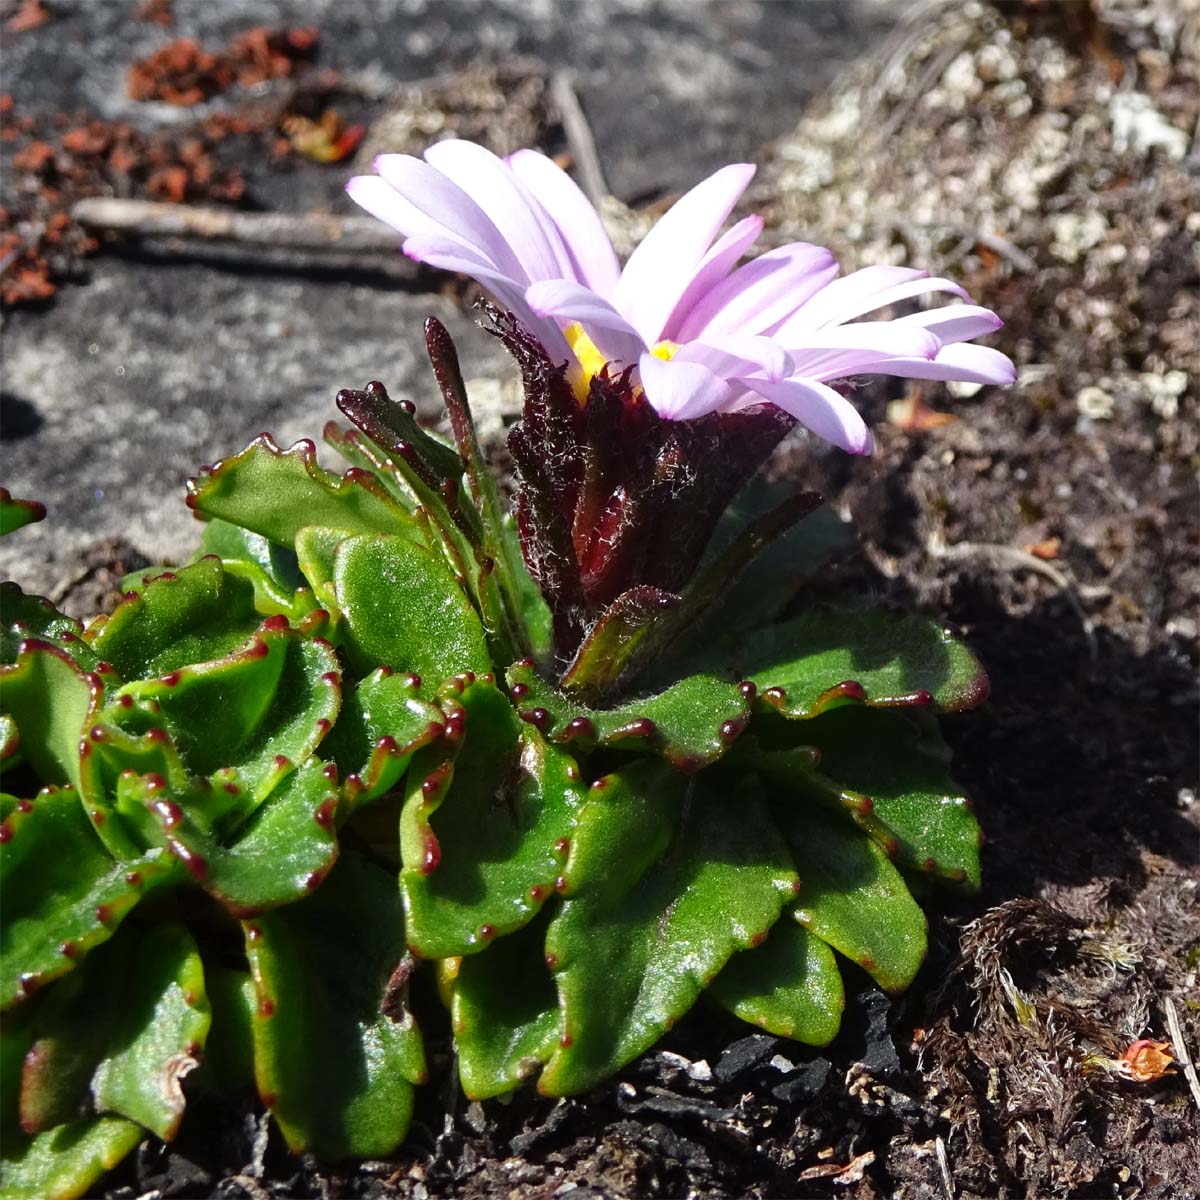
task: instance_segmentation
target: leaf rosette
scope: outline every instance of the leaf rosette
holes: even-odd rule
[[[350,464],[339,473],[320,464],[311,441],[283,449],[266,436],[190,480],[187,502],[206,529],[191,563],[137,573],[112,612],[84,626],[6,583],[0,637],[0,857],[5,1157],[0,1196],[80,1196],[146,1134],[172,1139],[197,1092],[257,1093],[293,1150],[333,1160],[391,1155],[404,1139],[427,1062],[407,994],[414,972],[435,972],[449,1016],[464,1093],[485,1100],[529,1082],[555,1097],[588,1091],[641,1055],[703,998],[757,1027],[818,1047],[832,1041],[859,970],[893,993],[910,986],[926,954],[926,920],[909,886],[978,887],[980,833],[968,799],[952,779],[937,719],[980,704],[987,678],[965,643],[925,616],[807,601],[804,584],[847,536],[817,496],[753,478],[794,421],[772,403],[669,420],[649,405],[644,381],[601,363],[584,387],[508,314],[489,308],[490,327],[517,359],[525,384],[524,414],[510,432],[516,520],[486,466],[449,335],[431,319],[425,335],[454,440],[430,432],[378,382],[336,397],[352,429],[329,424],[324,440]],[[4,531],[35,518],[41,507],[3,496]]]

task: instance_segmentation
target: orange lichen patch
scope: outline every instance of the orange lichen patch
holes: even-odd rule
[[[247,87],[272,79],[289,77],[312,62],[315,57],[319,36],[317,29],[310,27],[280,30],[269,30],[263,27],[255,27],[231,40],[227,53],[240,85]]]
[[[6,31],[10,33],[24,33],[40,27],[50,21],[53,15],[40,0],[24,0],[19,8],[8,20],[5,24]]]
[[[233,72],[216,55],[202,49],[194,39],[180,38],[144,59],[136,60],[129,69],[126,82],[127,93],[131,99],[141,101],[160,100],[173,105],[184,107],[197,104],[227,88],[233,82]]]
[[[15,113],[11,96],[0,96],[0,141],[13,143],[11,205],[0,209],[0,301],[5,307],[42,302],[53,296],[58,282],[77,273],[81,260],[100,244],[72,219],[70,210],[76,200],[92,195],[121,194],[179,201],[238,202],[244,194],[244,183],[239,171],[218,167],[211,154],[215,136],[182,136],[170,131],[147,135],[125,122],[102,121],[85,114],[59,113],[37,122]]]
[[[313,63],[319,36],[313,28],[273,30],[256,27],[234,37],[224,50],[217,52],[206,50],[192,38],[180,38],[148,56],[133,63],[127,75],[127,93],[133,100],[146,101],[156,100],[183,107],[198,104],[236,85],[251,87],[268,80],[289,77]]]

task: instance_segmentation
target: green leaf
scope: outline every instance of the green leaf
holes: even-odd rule
[[[15,665],[0,667],[0,710],[12,718],[17,728],[23,758],[45,784],[79,783],[80,742],[85,724],[98,706],[103,690],[101,678],[95,674],[85,674],[66,651],[52,643],[30,638],[23,642]]]
[[[213,1019],[205,990],[204,972],[195,940],[183,926],[167,925],[151,929],[139,938],[123,981],[123,1005],[107,1051],[92,1078],[92,1094],[98,1110],[132,1118],[164,1140],[173,1139],[186,1108],[180,1080],[197,1065]]]
[[[13,717],[8,714],[0,713],[0,772],[18,764],[20,760],[20,737],[19,730]]]
[[[679,596],[651,586],[637,586],[621,594],[609,605],[592,626],[561,679],[562,688],[585,702],[598,703],[619,690],[623,683],[640,669],[643,661],[643,647],[657,644],[657,631],[663,619],[682,602]]]
[[[486,673],[491,665],[483,629],[478,614],[441,559],[428,550],[398,537],[351,537],[340,543],[335,556],[335,590],[344,621],[344,649],[355,668],[363,675],[381,664],[419,675],[430,692],[441,681],[460,672]]]
[[[513,932],[531,920],[554,890],[562,870],[576,812],[585,795],[577,765],[565,752],[545,742],[534,729],[523,729],[507,699],[490,682],[461,682],[463,691],[442,700],[449,730],[466,729],[457,757],[450,764],[441,745],[423,752],[410,775],[401,824],[402,884],[411,947],[424,958],[435,958],[474,953],[486,948],[491,939]]]
[[[293,593],[304,585],[294,550],[289,546],[284,546],[246,528],[220,519],[210,519],[205,525],[197,558],[212,555],[220,557],[227,570],[233,562],[240,562],[260,568],[273,587],[282,593]]]
[[[90,955],[79,972],[53,990],[34,1018],[34,1042],[25,1059],[20,1100],[22,1129],[33,1134],[74,1118],[89,1091],[96,1109],[132,1119],[168,1141],[175,1135],[186,1105],[179,1082],[199,1061],[211,1020],[199,952],[190,934],[180,925],[167,925],[143,931],[128,925],[107,945]]]
[[[0,890],[4,899],[4,920],[0,928],[0,1007],[7,1008],[71,969],[83,955],[112,936],[123,919],[146,893],[178,878],[173,862],[157,850],[139,860],[116,863],[95,834],[73,789],[44,791],[34,801],[22,801],[0,826]]]
[[[34,1039],[24,1061],[21,1076],[19,1102],[20,1129],[27,1134],[35,1134],[68,1122],[82,1114],[89,1099],[89,1086],[121,1007],[122,973],[129,970],[128,940],[122,934],[89,956],[79,969],[52,989],[32,1020]],[[104,971],[110,963],[116,971]]]
[[[795,795],[777,794],[771,807],[790,846],[801,883],[792,918],[864,969],[888,992],[900,992],[910,984],[926,954],[926,920],[894,865],[880,845],[834,815],[806,803]]]
[[[539,1090],[554,1095],[583,1092],[645,1051],[692,1005],[736,951],[758,944],[795,893],[796,880],[786,848],[755,789],[747,787],[734,796],[704,773],[689,779],[661,763],[640,762],[595,783],[578,818],[565,875],[564,902],[547,935],[546,952],[558,985],[563,1035],[541,1078]]]
[[[24,1060],[33,1040],[32,1017],[37,1005],[27,1004],[16,1010],[6,1013],[0,1025],[0,1142],[5,1142],[14,1129],[18,1128],[20,1091]]]
[[[134,782],[181,791],[191,786],[187,772],[170,737],[160,725],[158,710],[130,704],[128,708],[119,704],[109,705],[91,719],[81,745],[80,796],[93,828],[114,857],[124,860],[138,857],[147,847],[158,843],[151,835],[139,800],[131,807],[120,800]],[[224,800],[228,795],[224,790],[210,798]]]
[[[845,1001],[842,978],[829,945],[792,920],[777,921],[762,946],[735,954],[709,989],[713,999],[740,1018],[771,1033],[816,1046],[826,1046],[838,1033]]]
[[[14,498],[6,488],[0,488],[0,536],[4,536],[24,526],[44,519],[46,512],[44,505],[37,501]]]
[[[206,972],[206,982],[213,1018],[212,1025],[205,1048],[205,1055],[202,1070],[221,1093],[236,1095],[252,1092],[254,1085],[254,1049],[252,1028],[257,1005],[257,994],[252,977],[247,970],[216,966]]]
[[[342,711],[322,750],[333,758],[343,776],[348,812],[385,794],[401,780],[415,751],[442,737],[445,728],[442,710],[417,697],[420,680],[409,674],[395,674],[390,667],[382,667],[360,681],[343,701]]]
[[[462,1090],[471,1100],[483,1100],[508,1093],[539,1071],[558,1045],[560,1020],[555,985],[545,961],[546,920],[541,915],[522,930],[498,940],[484,953],[462,958],[453,982],[451,1013]]]
[[[808,718],[839,704],[858,703],[881,707],[936,705],[943,711],[958,711],[979,705],[987,695],[988,682],[977,659],[962,642],[928,618],[876,609],[837,609],[819,606],[781,624],[768,626],[750,635],[734,648],[717,650],[703,661],[708,670],[756,683],[761,701],[791,718]]]
[[[848,546],[852,539],[850,528],[827,504],[813,511],[770,541],[724,592],[702,623],[705,638],[718,637],[732,642],[746,632],[778,617],[804,581],[816,573],[828,559]],[[713,560],[741,534],[752,522],[785,501],[793,489],[791,484],[768,482],[759,475],[739,494],[719,522],[705,556],[705,563]],[[693,639],[691,645],[698,646],[704,643]]]
[[[410,497],[422,537],[413,539],[441,557],[476,607],[497,661],[512,661],[523,642],[514,622],[519,614],[507,605],[495,572],[496,555],[488,549],[483,521],[470,500],[460,493],[461,462],[453,476],[442,478],[423,460],[410,442],[397,441],[388,452],[390,457],[380,460],[355,429],[343,435],[334,425],[326,429],[326,438],[351,460],[371,462],[376,472],[394,488],[403,487]],[[379,398],[372,389],[378,388],[385,402],[390,403],[380,385],[372,384],[365,393],[340,392],[336,403],[357,422],[356,405],[364,398],[372,404]]]
[[[638,677],[669,648],[683,640],[700,626],[729,592],[732,585],[775,539],[792,527],[822,502],[817,492],[790,493],[775,506],[756,516],[736,532],[729,542],[699,567],[682,590],[677,603],[662,607],[651,619],[649,627],[638,635],[636,642],[622,647],[619,652],[623,660],[619,682],[627,683]],[[586,685],[594,670],[587,668],[580,681]],[[577,673],[574,663],[568,675]]]
[[[527,584],[531,583],[519,546],[514,547],[506,531],[505,513],[498,488],[483,454],[474,423],[453,341],[444,326],[436,318],[428,317],[425,323],[426,345],[451,423],[462,466],[465,471],[474,505],[481,518],[483,551],[496,565],[504,606],[516,632],[515,651],[526,655],[535,648],[535,636],[543,633],[542,629],[529,629],[525,621],[528,597]],[[550,612],[543,600],[547,636],[549,631]]]
[[[372,382],[362,391],[346,389],[338,393],[336,401],[338,407],[388,457],[419,466],[428,482],[434,487],[446,480],[458,480],[464,471],[460,456],[454,448],[429,433],[417,423],[415,406],[409,401],[392,401],[381,383]]]
[[[160,575],[140,592],[128,595],[109,617],[96,619],[85,632],[97,655],[113,664],[123,679],[132,680],[166,674],[190,663],[203,662],[223,657],[242,644],[259,624],[252,585],[227,573],[219,559],[209,556],[176,571]]]
[[[42,597],[24,593],[16,583],[2,582],[0,589],[0,666],[16,664],[22,642],[30,638],[54,644],[68,653],[84,671],[94,671],[98,660],[82,639],[83,626],[72,618],[58,612],[50,602]]]
[[[520,613],[529,636],[533,656],[540,661],[548,655],[551,647],[553,616],[550,608],[525,564],[516,525],[511,516],[506,516],[501,528],[504,545],[503,555],[511,581],[517,609]]]
[[[128,684],[116,694],[117,705],[129,698],[135,705],[154,707],[190,773],[202,777],[223,768],[234,768],[255,804],[261,802],[295,764],[302,763],[313,753],[338,716],[341,696],[340,665],[332,647],[321,638],[310,638],[290,627],[282,616],[269,617],[245,643],[219,659],[178,667],[161,677]],[[120,717],[120,707],[109,710]]]
[[[140,787],[141,801],[159,822],[162,839],[172,855],[183,863],[195,881],[237,916],[249,916],[305,897],[320,886],[337,858],[336,818],[339,797],[335,773],[318,759],[310,759],[287,779],[237,831],[236,841],[226,848],[188,813],[195,808],[185,798],[164,796],[153,780],[141,777],[128,785],[130,802]]]
[[[189,484],[189,504],[200,517],[220,518],[289,548],[294,544],[296,534],[302,526],[319,525],[352,533],[394,534],[411,525],[412,518],[374,477],[354,467],[342,476],[323,470],[316,461],[316,448],[310,440],[301,441],[284,451],[267,435],[262,435],[237,455],[200,472]]]
[[[519,707],[523,718],[557,743],[579,742],[584,748],[596,745],[652,749],[681,769],[693,770],[717,760],[742,733],[750,717],[750,702],[737,686],[713,676],[699,675],[684,678],[657,695],[628,700],[613,708],[596,709],[562,693],[536,673],[528,659],[509,668],[506,674],[511,695]]]
[[[71,1200],[84,1195],[95,1181],[118,1165],[144,1138],[144,1131],[135,1123],[117,1117],[98,1117],[63,1125],[30,1139],[6,1139],[4,1160],[0,1165],[0,1200]]]
[[[425,1064],[420,1036],[411,1014],[398,1005],[397,969],[405,962],[405,935],[400,901],[393,878],[357,855],[348,853],[312,899],[267,913],[246,924],[246,949],[259,998],[254,1024],[255,1072],[260,1096],[274,1114],[291,1148],[327,1159],[388,1157],[403,1140],[411,1117],[414,1083],[425,1080]]]
[[[819,766],[807,754],[762,752],[749,758],[760,771],[776,774],[846,814],[881,845],[901,868],[933,874],[976,891],[980,884],[979,852],[981,833],[968,798],[948,773],[950,752],[938,733],[934,717],[919,725],[906,713],[845,707],[824,714],[803,725],[803,739],[820,753]]]

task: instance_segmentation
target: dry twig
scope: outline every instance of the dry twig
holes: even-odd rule
[[[90,197],[76,202],[71,216],[89,228],[154,238],[185,238],[209,241],[226,241],[265,247],[314,251],[395,252],[397,243],[396,233],[378,221],[368,217],[248,212],[125,198]]]
[[[954,1200],[955,1196],[954,1183],[950,1168],[944,1140],[939,1134],[935,1142],[935,1150],[946,1200]]]
[[[603,173],[592,130],[575,91],[572,75],[560,70],[552,75],[549,86],[551,98],[560,115],[565,135],[577,169],[581,187],[596,208],[610,194]]]
[[[1173,998],[1169,996],[1163,1001],[1169,1030],[1176,1059],[1179,1063],[1187,1080],[1191,1094],[1196,1105],[1200,1110],[1200,1077],[1190,1055],[1182,1030]]]

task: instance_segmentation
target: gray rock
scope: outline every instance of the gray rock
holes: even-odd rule
[[[459,339],[467,377],[509,372],[500,349],[447,300],[377,272],[310,269],[283,256],[272,265],[133,252],[92,259],[88,283],[65,286],[47,310],[17,312],[6,324],[1,478],[14,494],[42,499],[51,511],[47,521],[0,542],[0,573],[33,590],[48,590],[85,548],[104,538],[122,538],[152,561],[178,561],[192,550],[198,531],[182,501],[184,481],[198,465],[231,454],[264,429],[285,444],[305,435],[317,441],[337,390],[376,378],[432,414],[437,404],[421,341],[420,319],[434,311]],[[171,30],[132,20],[133,4],[60,0],[51,23],[5,41],[6,88],[24,113],[86,108],[142,126],[192,121],[228,98],[191,110],[132,103],[123,92],[128,63],[181,35],[214,47],[252,24],[314,24],[321,32],[321,61],[354,78],[379,109],[395,86],[475,63],[528,54],[570,71],[595,131],[610,189],[629,202],[682,189],[725,162],[755,157],[760,145],[792,128],[802,105],[848,58],[870,48],[892,21],[878,0],[783,0],[695,5],[688,0],[608,0],[595,4],[485,0],[178,0]],[[341,191],[346,170],[302,162],[282,171],[265,162],[242,162],[254,201],[285,210],[351,210]]]

